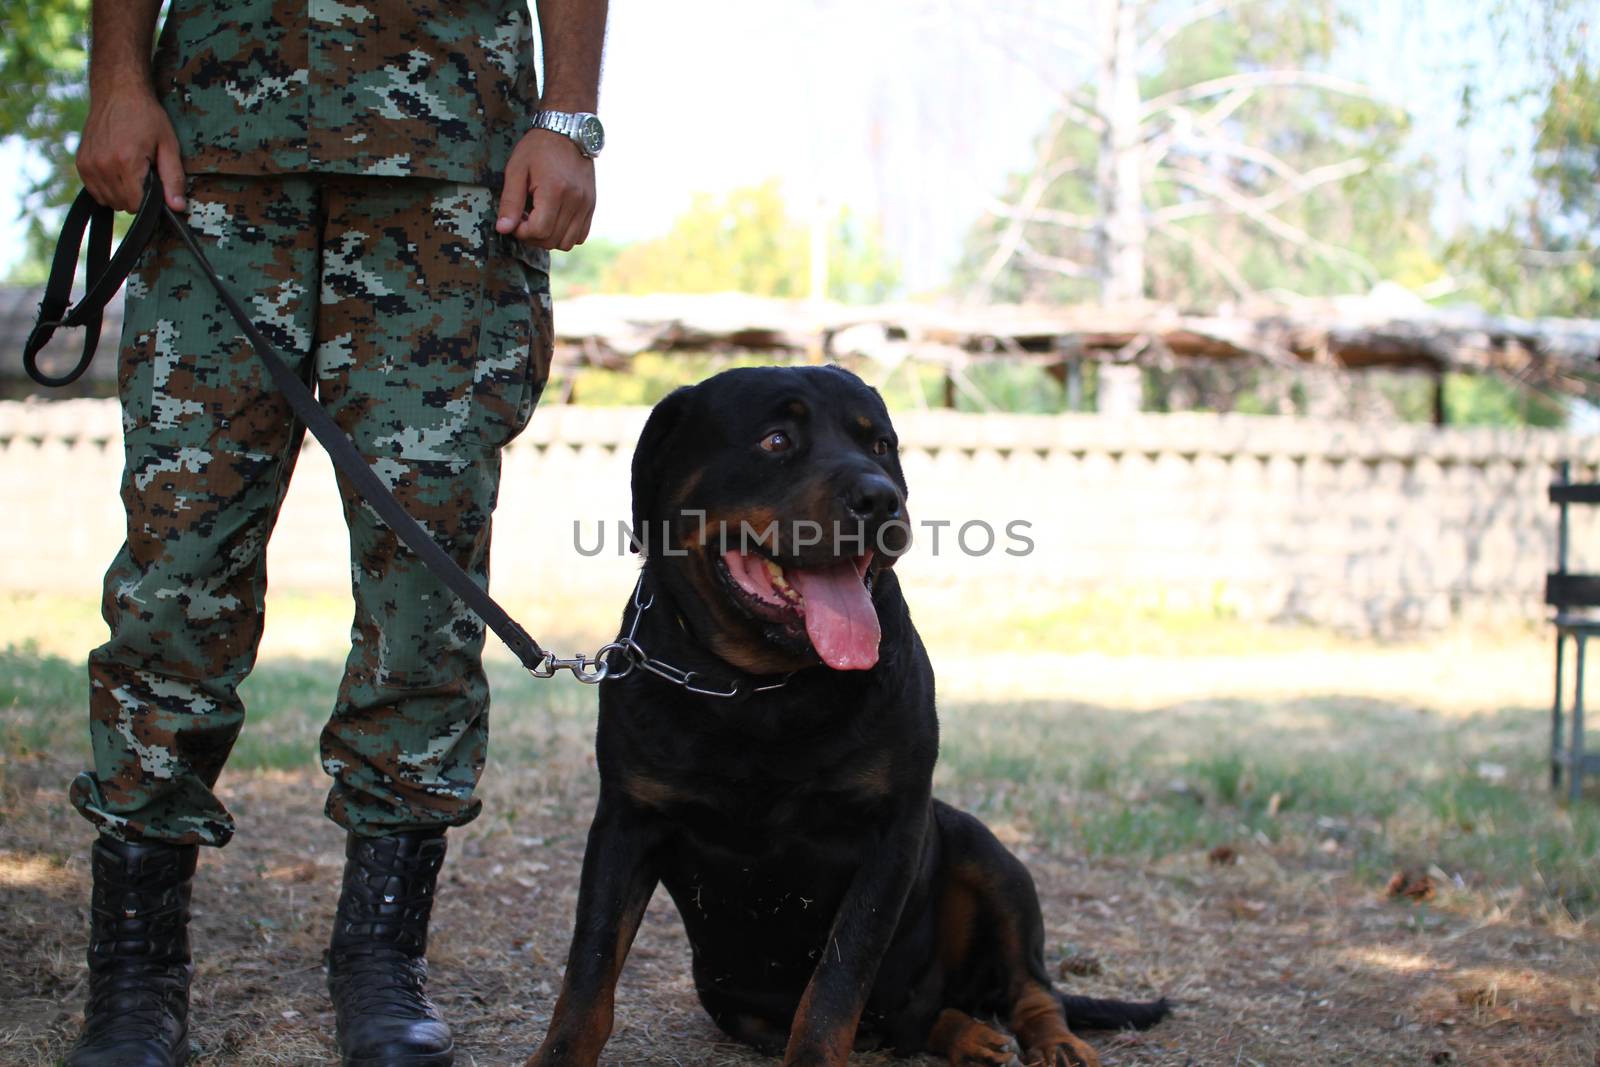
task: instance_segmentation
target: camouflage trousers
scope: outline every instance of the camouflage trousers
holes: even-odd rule
[[[103,608],[111,639],[89,656],[92,769],[73,781],[72,802],[102,832],[127,839],[223,845],[234,823],[213,789],[245,717],[237,688],[253,666],[263,624],[266,547],[304,435],[261,363],[175,236],[163,229],[129,279],[119,375],[127,458],[122,485],[128,536],[105,578]],[[410,513],[484,586],[502,447],[525,426],[548,374],[551,346],[547,253],[494,233],[496,198],[488,188],[432,181],[303,175],[255,178],[209,175],[190,179],[188,218],[217,270]],[[333,778],[326,813],[349,831],[370,835],[466,823],[479,811],[473,793],[486,758],[489,694],[481,662],[483,623],[427,571],[341,478],[355,604],[351,650],[321,745],[322,765]]]

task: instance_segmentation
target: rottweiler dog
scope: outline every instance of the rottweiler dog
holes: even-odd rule
[[[888,1047],[905,1056],[931,1051],[958,1065],[1096,1066],[1097,1055],[1072,1030],[1152,1026],[1169,1010],[1165,1000],[1138,1003],[1063,995],[1045,972],[1043,922],[1031,875],[980,821],[930,796],[938,739],[933,671],[898,586],[893,563],[909,546],[907,490],[888,413],[878,393],[843,368],[821,366],[734,369],[668,395],[650,414],[632,461],[634,543],[644,554],[640,581],[610,657],[614,675],[601,685],[597,746],[601,791],[587,843],[567,971],[546,1038],[527,1063],[555,1067],[596,1065],[613,1025],[614,986],[656,884],[666,885],[687,929],[697,996],[721,1030],[796,1067],[843,1066],[853,1047]]]

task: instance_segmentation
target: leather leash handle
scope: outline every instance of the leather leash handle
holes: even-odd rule
[[[552,658],[508,613],[459,566],[407,512],[306,385],[291,369],[259,330],[207,260],[191,229],[166,203],[153,167],[146,181],[143,200],[131,228],[114,256],[109,255],[113,209],[96,203],[86,190],[80,193],[68,213],[35,326],[24,349],[24,365],[32,379],[50,387],[69,384],[83,374],[95,356],[103,310],[164,218],[169,222],[259,356],[293,412],[328,453],[337,470],[349,478],[363,498],[418,558],[492,630],[530,671],[548,670]],[[53,378],[38,370],[36,356],[60,325],[88,327],[80,363],[65,377]],[[89,230],[89,283],[84,297],[68,311],[71,286],[86,226]]]
[[[124,281],[161,221],[163,204],[160,185],[153,169],[146,180],[142,202],[126,236],[113,256],[111,250],[114,210],[97,202],[86,189],[81,191],[70,207],[54,255],[36,323],[23,347],[23,367],[31,379],[45,386],[58,387],[73,383],[90,367],[99,339],[104,308]],[[84,345],[78,362],[67,374],[58,377],[45,374],[38,365],[37,356],[61,326],[85,327]],[[88,234],[87,286],[84,296],[73,306],[70,297],[86,230]]]

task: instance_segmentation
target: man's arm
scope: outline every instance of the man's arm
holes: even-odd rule
[[[184,173],[176,133],[155,95],[151,77],[150,51],[161,0],[96,0],[93,5],[91,53],[89,75],[90,107],[75,162],[84,187],[100,202],[124,211],[136,211],[142,197],[144,178],[154,161],[169,205],[176,210],[184,208]]]
[[[596,202],[594,165],[568,137],[550,131],[528,131],[516,146],[507,165],[496,230],[545,248],[569,250],[587,238]],[[588,113],[596,110],[608,0],[537,0],[544,59],[543,88],[540,105],[544,109]]]

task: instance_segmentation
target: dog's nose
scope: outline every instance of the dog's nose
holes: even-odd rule
[[[897,519],[900,515],[901,504],[898,490],[892,481],[880,474],[867,474],[858,479],[844,494],[844,503],[850,515],[858,520],[879,522]]]

